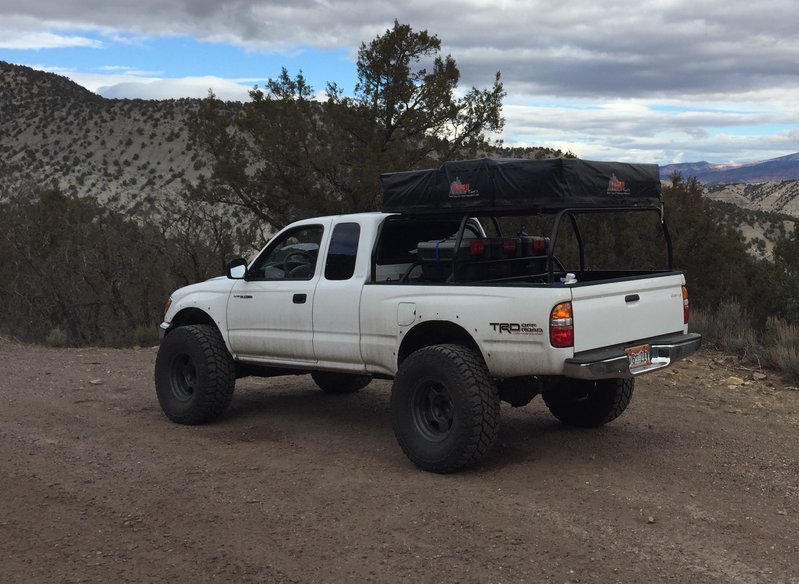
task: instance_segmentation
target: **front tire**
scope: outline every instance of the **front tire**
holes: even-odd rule
[[[329,372],[314,372],[310,375],[316,384],[323,392],[333,394],[343,394],[356,392],[365,387],[371,382],[371,376],[353,374]]]
[[[439,473],[453,472],[475,464],[484,458],[492,448],[499,428],[499,395],[494,382],[490,376],[481,357],[470,350],[458,345],[438,345],[420,349],[412,354],[401,364],[393,385],[391,397],[391,416],[393,429],[400,446],[411,461],[424,470]]]
[[[205,423],[217,419],[226,409],[231,401],[235,385],[235,369],[233,361],[219,332],[215,327],[207,325],[189,325],[172,330],[162,341],[155,363],[155,382],[158,401],[166,416],[173,422],[192,425]]]
[[[634,388],[634,379],[607,379],[594,381],[576,380],[563,378],[554,383],[542,394],[545,404],[553,415],[563,423],[571,426],[588,428],[601,426],[615,419],[623,413],[631,401]]]

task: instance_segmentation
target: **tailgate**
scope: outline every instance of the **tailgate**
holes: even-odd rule
[[[684,331],[682,288],[685,279],[681,273],[670,273],[663,275],[602,283],[579,285],[572,287],[574,330],[574,351],[578,352],[631,342],[666,334]]]

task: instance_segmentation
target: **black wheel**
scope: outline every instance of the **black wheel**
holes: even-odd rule
[[[157,396],[162,409],[170,420],[183,424],[201,424],[218,418],[228,406],[232,398],[235,385],[235,369],[233,361],[217,328],[207,325],[192,325],[174,329],[164,339],[159,349],[155,366],[155,381]]]
[[[401,364],[393,385],[391,399],[391,415],[394,432],[401,447],[410,460],[422,469],[438,473],[453,472],[477,463],[488,454],[495,440],[499,424],[499,396],[494,382],[489,375],[481,357],[470,350],[456,345],[439,345],[420,349],[413,353]]]
[[[634,379],[629,379],[608,379],[595,381],[573,380],[562,379],[554,383],[542,394],[545,404],[553,415],[563,423],[578,427],[598,427],[615,419],[624,412],[633,397]]]
[[[325,393],[338,394],[343,394],[355,392],[367,386],[371,381],[371,376],[331,372],[314,372],[310,375],[318,387]]]

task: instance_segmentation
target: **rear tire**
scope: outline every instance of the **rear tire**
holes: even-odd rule
[[[615,419],[622,414],[630,403],[633,393],[635,379],[608,379],[593,381],[562,379],[552,384],[550,388],[543,392],[542,396],[547,407],[556,418],[565,424],[585,428],[601,426]]]
[[[333,394],[343,394],[356,392],[365,387],[370,383],[372,378],[370,376],[353,374],[329,372],[314,372],[310,375],[316,384],[323,392]]]
[[[162,341],[155,363],[155,383],[158,400],[166,416],[173,422],[192,425],[205,423],[217,419],[230,404],[235,386],[235,369],[233,361],[219,332],[215,327],[207,325],[190,325],[172,330]]]
[[[495,383],[488,373],[482,358],[470,350],[458,345],[438,345],[420,349],[412,354],[401,364],[393,385],[391,397],[391,416],[393,429],[400,446],[411,461],[424,470],[439,473],[450,473],[475,464],[484,458],[492,448],[499,428],[499,396]]]

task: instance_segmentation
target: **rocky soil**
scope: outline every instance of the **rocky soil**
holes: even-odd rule
[[[799,391],[774,374],[737,367],[733,359],[706,351],[671,370],[639,378],[632,405],[620,419],[599,430],[581,431],[558,424],[538,399],[524,409],[503,406],[500,439],[489,459],[477,468],[447,477],[420,472],[404,457],[392,434],[388,414],[390,382],[376,382],[356,395],[323,395],[307,376],[240,381],[229,415],[215,424],[187,428],[167,422],[155,399],[151,375],[156,350],[52,349],[0,341],[0,504],[0,582],[480,582],[636,582],[799,583]]]

